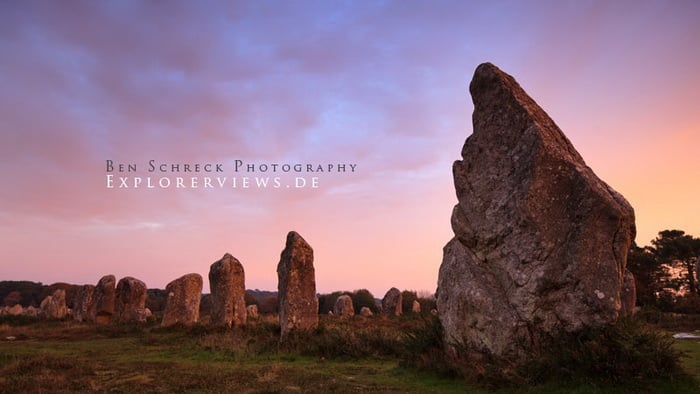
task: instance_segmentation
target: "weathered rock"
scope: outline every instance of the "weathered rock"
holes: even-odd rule
[[[437,316],[438,314],[438,310],[436,309],[431,309],[430,313],[432,314],[430,315]]]
[[[421,313],[421,306],[419,302],[420,301],[414,300],[412,304],[412,312],[415,313]]]
[[[368,317],[373,316],[373,313],[369,307],[363,306],[360,311],[360,315],[364,317]]]
[[[22,306],[19,304],[15,304],[14,306],[8,307],[7,308],[7,314],[11,315],[16,316],[22,315],[24,311]]]
[[[65,296],[65,291],[61,289],[57,289],[53,294],[48,296],[41,302],[40,307],[42,316],[47,319],[62,319],[68,315],[68,308],[66,307]]]
[[[631,316],[635,313],[636,301],[636,284],[634,276],[630,271],[626,269],[624,275],[620,298],[621,298],[621,303],[620,316],[624,317]]]
[[[114,275],[106,275],[101,278],[95,287],[93,295],[94,309],[90,316],[92,321],[102,324],[111,322],[115,311],[115,297],[116,279]]]
[[[147,285],[142,281],[132,277],[126,277],[119,280],[116,288],[115,309],[115,315],[114,319],[118,322],[142,322],[146,321],[145,304],[147,297]]]
[[[246,306],[247,316],[247,318],[252,319],[257,319],[259,316],[259,310],[257,305],[253,304]]]
[[[354,316],[355,313],[352,299],[349,295],[345,294],[337,298],[333,308],[334,315],[350,317],[348,316]]]
[[[285,249],[282,251],[280,261],[277,268],[278,278],[279,313],[282,341],[289,332],[313,330],[318,327],[318,315],[319,305],[316,293],[315,278],[315,270],[313,264],[313,250],[305,240],[297,233],[292,231],[287,236]]]
[[[191,273],[183,276],[171,282],[167,285],[165,290],[168,295],[162,321],[161,326],[169,326],[179,324],[188,326],[197,322],[199,318],[199,308],[202,294],[203,282],[201,275],[195,273]]]
[[[227,253],[220,260],[212,264],[210,268],[209,277],[211,292],[212,307],[211,312],[211,324],[225,327],[241,326],[246,324],[247,314],[245,302],[245,276],[242,264],[234,257]]]
[[[388,315],[400,316],[403,312],[402,307],[402,301],[403,299],[401,291],[394,287],[387,291],[387,292],[382,300],[382,313]]]
[[[522,89],[513,78],[489,63],[477,67],[470,88],[475,108],[473,116],[474,132],[466,141],[462,150],[462,160],[453,164],[454,183],[459,201],[452,214],[452,226],[455,236],[445,247],[439,274],[437,305],[447,342],[456,341],[475,349],[487,350],[496,355],[519,354],[536,344],[540,335],[561,329],[573,331],[589,326],[599,326],[613,322],[619,317],[620,293],[629,247],[635,233],[633,209],[625,199],[597,177],[550,118]]]
[[[28,316],[35,317],[39,315],[39,311],[33,305],[29,305],[24,312],[25,315]]]
[[[76,293],[73,310],[73,319],[79,321],[91,321],[94,314],[95,303],[94,305],[94,297],[95,285],[82,285]]]

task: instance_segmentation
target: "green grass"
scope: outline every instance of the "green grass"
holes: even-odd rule
[[[0,393],[35,392],[200,392],[239,392],[262,393],[310,392],[329,393],[364,392],[429,393],[479,393],[488,391],[477,384],[410,367],[402,344],[420,345],[420,341],[429,342],[429,336],[416,338],[425,322],[420,319],[391,319],[383,318],[340,320],[323,317],[321,328],[310,335],[294,337],[281,345],[278,340],[279,330],[273,319],[263,319],[241,330],[226,330],[201,326],[190,328],[177,327],[164,329],[154,324],[100,326],[80,323],[55,321],[51,322],[36,321],[14,325],[0,323]],[[532,387],[509,387],[501,389],[501,393],[557,393],[698,392],[698,386],[690,379],[671,381],[646,380],[611,383],[556,380]],[[677,340],[673,346],[689,355],[683,360],[683,367],[690,375],[700,378],[700,342]],[[406,333],[413,333],[414,341],[406,340]],[[16,341],[4,340],[9,336],[16,336]]]

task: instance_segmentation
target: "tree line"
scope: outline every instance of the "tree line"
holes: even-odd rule
[[[666,312],[693,313],[700,313],[700,284],[698,280],[700,265],[698,261],[700,257],[700,239],[688,234],[681,230],[661,230],[656,238],[651,241],[651,245],[642,247],[633,244],[629,253],[627,267],[635,277],[637,292],[637,306],[656,308]]]

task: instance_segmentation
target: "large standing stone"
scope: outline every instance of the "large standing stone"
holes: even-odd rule
[[[118,322],[143,322],[147,320],[145,303],[147,298],[147,285],[142,281],[132,277],[126,277],[119,280],[116,288],[115,311],[115,320]]]
[[[621,304],[620,315],[623,317],[631,316],[634,314],[636,305],[636,284],[634,275],[630,271],[626,269],[623,280],[623,284],[621,292]]]
[[[183,276],[169,283],[166,287],[167,299],[163,319],[161,324],[163,327],[178,324],[189,326],[197,322],[199,318],[199,308],[202,294],[203,282],[201,275],[195,273],[191,273]]]
[[[95,285],[83,285],[77,290],[73,310],[73,319],[79,321],[90,321],[94,312],[94,297]]]
[[[68,309],[66,305],[65,295],[65,291],[61,289],[57,289],[53,294],[48,296],[42,301],[40,305],[41,313],[44,318],[51,319],[62,319],[68,315]]]
[[[241,263],[234,257],[230,254],[226,253],[222,259],[212,264],[210,268],[209,277],[211,292],[212,307],[211,310],[211,324],[228,327],[246,325],[247,313],[245,301],[245,278],[244,269]]]
[[[90,320],[101,324],[103,324],[111,322],[115,309],[115,295],[116,279],[114,275],[106,275],[99,280],[95,288],[93,296],[94,307],[93,314]]]
[[[402,294],[400,290],[394,287],[389,289],[382,300],[382,313],[388,315],[401,316],[403,311],[402,308],[402,303],[403,299]]]
[[[315,272],[313,264],[313,250],[305,240],[297,233],[293,231],[287,235],[285,250],[282,251],[280,261],[277,268],[278,278],[279,313],[282,340],[290,331],[299,331],[312,330],[318,328],[318,313],[319,307],[315,283]]]
[[[462,150],[462,159],[452,165],[458,202],[452,213],[452,226],[455,236],[445,247],[439,274],[437,304],[446,342],[459,342],[475,349],[486,350],[496,355],[519,354],[536,345],[539,335],[561,329],[572,331],[588,326],[599,326],[614,322],[619,316],[620,294],[629,246],[635,234],[633,209],[624,198],[596,176],[555,123],[523,90],[514,79],[487,62],[476,69],[470,88],[475,108],[473,115],[474,132],[466,141]]]
[[[354,316],[355,313],[352,299],[349,295],[345,294],[337,298],[333,308],[334,315],[341,316]]]

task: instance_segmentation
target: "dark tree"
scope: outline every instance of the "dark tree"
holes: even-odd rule
[[[656,239],[652,240],[653,249],[655,254],[661,263],[670,265],[675,261],[680,262],[684,267],[686,278],[680,285],[687,288],[690,293],[697,293],[698,291],[695,274],[698,257],[700,250],[700,239],[692,237],[681,230],[665,230],[660,232]]]
[[[374,313],[378,312],[376,301],[373,295],[369,290],[365,289],[361,289],[359,290],[355,290],[351,295],[355,312],[358,315],[363,307],[367,307]]]
[[[627,268],[634,274],[637,297],[637,304],[640,306],[649,306],[657,304],[657,294],[662,291],[663,285],[668,279],[668,274],[659,261],[653,249],[648,247],[638,247],[634,242],[628,255]]]

